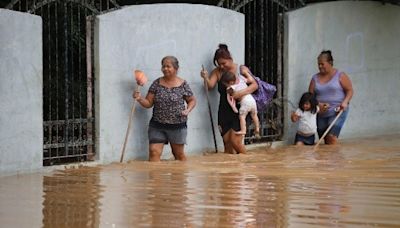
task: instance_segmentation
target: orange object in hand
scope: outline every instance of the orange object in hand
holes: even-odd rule
[[[139,86],[143,86],[147,81],[148,80],[147,77],[143,71],[139,70],[135,70],[134,73],[136,82]]]

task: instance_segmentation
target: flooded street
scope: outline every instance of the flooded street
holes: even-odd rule
[[[245,155],[208,154],[203,156],[189,156],[187,162],[165,161],[158,163],[139,161],[93,167],[83,167],[46,173],[0,177],[0,227],[297,227],[400,227],[400,144],[399,135],[378,137],[344,141],[338,146],[321,146],[315,151],[310,147],[302,147],[262,148],[250,151]]]

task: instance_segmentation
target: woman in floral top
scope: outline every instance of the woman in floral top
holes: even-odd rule
[[[153,107],[153,114],[149,124],[148,134],[149,142],[149,161],[159,161],[163,150],[164,144],[170,143],[173,155],[178,160],[185,161],[186,159],[184,152],[184,144],[186,144],[187,128],[187,116],[192,111],[196,104],[196,100],[187,82],[183,79],[177,76],[177,72],[179,67],[179,63],[176,57],[172,56],[166,56],[161,60],[163,76],[155,80],[150,87],[145,98],[141,97],[139,92],[134,92],[133,97],[145,108],[149,108]]]

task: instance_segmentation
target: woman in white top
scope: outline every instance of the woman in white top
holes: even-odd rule
[[[295,141],[295,145],[314,145],[315,141],[315,134],[317,131],[317,127],[316,118],[319,111],[318,103],[315,97],[312,93],[306,92],[302,96],[299,102],[299,108],[294,112],[292,112],[291,117],[292,122],[296,122],[299,121],[298,129],[296,134]]]

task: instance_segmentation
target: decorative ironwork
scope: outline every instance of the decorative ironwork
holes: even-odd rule
[[[245,15],[245,62],[255,75],[268,82],[277,86],[276,98],[271,104],[266,111],[259,113],[261,140],[256,141],[253,137],[254,125],[249,125],[247,133],[245,137],[245,143],[248,144],[256,142],[262,142],[280,140],[283,135],[283,125],[284,99],[282,99],[283,93],[283,72],[282,68],[283,44],[283,20],[281,15],[288,10],[304,6],[304,2],[296,0],[284,0],[286,1],[272,0],[268,1],[264,0],[221,0],[217,5],[240,12]]]
[[[156,0],[134,1],[99,0],[12,0],[5,8],[30,13],[43,17],[43,78],[44,158],[43,165],[49,165],[91,160],[94,155],[94,123],[93,106],[94,102],[93,73],[93,16],[120,8],[119,4],[140,4],[161,2]],[[270,141],[279,140],[283,134],[283,101],[282,96],[283,86],[282,55],[283,45],[282,41],[283,33],[283,24],[281,16],[286,11],[304,6],[304,0],[232,0],[210,1],[204,0],[192,1],[188,0],[180,2],[212,4],[244,13],[246,22],[245,27],[245,62],[255,74],[264,80],[277,86],[277,94],[267,111],[259,114],[261,125],[261,141]],[[245,140],[247,144],[256,142],[251,136],[253,132],[253,126],[249,126]]]
[[[9,3],[6,8],[34,14],[42,17],[43,31],[43,127],[44,134],[43,149],[43,162],[44,166],[92,160],[95,156],[94,151],[94,118],[93,111],[94,97],[92,69],[93,53],[93,31],[92,24],[93,16],[121,7],[113,0],[14,0]]]

